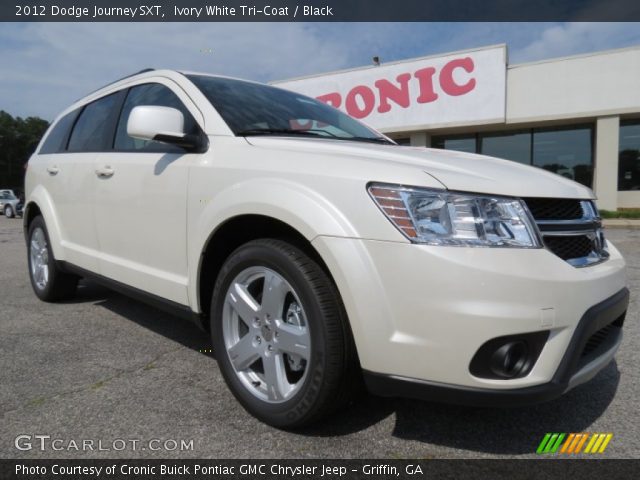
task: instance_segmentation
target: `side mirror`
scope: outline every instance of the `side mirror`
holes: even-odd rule
[[[203,145],[203,139],[198,135],[189,135],[184,132],[184,115],[178,110],[174,108],[159,106],[137,106],[132,109],[127,124],[127,133],[130,137],[146,140],[150,140],[179,146],[189,151],[202,151]]]

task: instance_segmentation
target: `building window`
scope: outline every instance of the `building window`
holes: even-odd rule
[[[636,190],[640,190],[640,121],[631,122],[627,122],[621,123],[619,141],[618,185],[618,190],[623,191]]]
[[[494,133],[480,135],[480,153],[491,156],[510,160],[529,165],[531,164],[531,130],[521,131]]]
[[[540,167],[566,177],[587,186],[591,187],[593,175],[593,161],[592,150],[593,129],[589,126],[558,129],[537,129],[533,131],[533,165]]]
[[[432,137],[432,147],[437,148],[450,150],[454,150],[471,153],[477,153],[477,142],[476,135],[466,135],[464,136],[448,136]]]
[[[524,130],[483,133],[472,135],[443,136],[433,137],[432,143],[435,148],[439,148],[479,153],[518,162],[543,168],[591,187],[593,178],[593,125],[579,125],[568,127],[528,129]]]

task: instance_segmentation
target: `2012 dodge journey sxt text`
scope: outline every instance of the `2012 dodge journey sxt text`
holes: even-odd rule
[[[170,71],[145,71],[107,86],[72,105],[56,119],[28,164],[24,221],[31,281],[36,295],[46,302],[72,296],[80,277],[91,278],[198,321],[212,336],[220,369],[231,391],[249,412],[272,425],[290,428],[316,421],[347,402],[363,382],[372,393],[481,405],[519,405],[552,399],[592,377],[611,361],[618,347],[628,301],[623,260],[616,248],[605,240],[591,190],[550,172],[495,158],[453,152],[397,146],[392,140],[325,104],[286,90],[230,78]]]

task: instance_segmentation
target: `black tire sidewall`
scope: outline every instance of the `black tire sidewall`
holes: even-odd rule
[[[4,213],[6,218],[13,218],[14,214],[13,209],[10,205],[7,205],[4,209]]]
[[[269,247],[265,244],[253,242],[237,249],[223,266],[216,282],[212,302],[212,313],[211,328],[216,356],[225,379],[235,397],[250,413],[269,424],[280,427],[290,427],[304,423],[304,419],[315,409],[322,396],[327,367],[327,334],[323,320],[323,310],[316,293],[304,274],[290,257],[279,249]],[[271,269],[286,279],[296,292],[305,312],[311,339],[311,357],[307,367],[307,376],[301,389],[291,398],[284,402],[275,404],[262,401],[249,392],[238,378],[227,354],[222,331],[222,316],[225,297],[232,280],[242,271],[253,266],[259,266]],[[291,246],[297,256],[303,253]]]
[[[29,276],[32,287],[36,296],[42,300],[47,301],[52,300],[52,286],[55,279],[56,271],[55,258],[54,258],[48,233],[44,220],[40,215],[33,220],[29,226],[28,235],[28,262]],[[33,277],[31,263],[31,242],[34,231],[38,228],[42,229],[47,243],[48,259],[49,276],[47,284],[44,289],[39,289],[36,285]]]

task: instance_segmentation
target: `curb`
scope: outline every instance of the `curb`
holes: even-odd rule
[[[621,229],[640,230],[640,220],[636,219],[603,219],[602,221],[604,228],[615,229]]]

